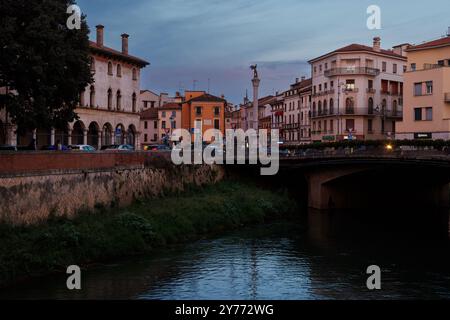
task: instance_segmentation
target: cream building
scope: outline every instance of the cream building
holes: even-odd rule
[[[404,113],[402,122],[399,121],[396,136],[397,139],[450,139],[450,29],[447,37],[446,37],[414,46],[410,46],[406,51],[408,60],[408,69],[404,76],[405,84]]]
[[[128,34],[122,34],[122,51],[117,51],[104,45],[104,27],[100,25],[97,28],[97,37],[96,42],[90,42],[91,58],[91,66],[94,82],[81,93],[79,107],[74,111],[79,115],[79,120],[69,124],[65,130],[60,130],[41,128],[25,130],[25,134],[17,135],[17,128],[8,123],[8,132],[4,142],[12,145],[27,146],[35,138],[38,147],[60,143],[67,145],[76,144],[89,144],[99,149],[104,145],[128,143],[138,148],[140,136],[139,128],[140,124],[139,108],[140,104],[140,70],[150,63],[129,54],[128,49]]]
[[[312,69],[311,141],[335,141],[347,139],[356,139],[367,140],[393,138],[396,130],[395,122],[401,120],[402,116],[403,73],[406,67],[406,58],[402,54],[406,45],[397,46],[392,50],[382,50],[381,45],[381,38],[375,37],[372,47],[358,44],[354,44],[341,48],[309,61]]]

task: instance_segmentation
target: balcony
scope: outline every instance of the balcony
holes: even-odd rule
[[[380,90],[381,95],[390,95],[391,94],[390,91],[382,89],[381,92]]]
[[[293,123],[289,124],[285,124],[283,127],[284,130],[292,130],[299,129],[299,124],[297,123]]]
[[[445,95],[444,99],[446,103],[450,103],[450,93],[445,93]]]
[[[376,93],[376,89],[372,88],[367,88],[366,92],[370,94],[375,94]]]
[[[359,91],[359,89],[358,88],[350,87],[345,87],[343,91],[347,94],[352,93],[358,93]]]
[[[318,111],[313,111],[311,114],[311,118],[317,118],[324,117],[333,116],[337,114],[334,109],[325,109],[327,110],[323,110],[316,112]]]
[[[380,70],[375,68],[363,67],[349,67],[347,68],[333,68],[325,71],[325,75],[326,77],[330,77],[342,75],[344,76],[347,75],[359,75],[376,76],[380,74]]]

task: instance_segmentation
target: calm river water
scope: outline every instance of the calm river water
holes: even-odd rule
[[[217,237],[165,249],[148,256],[130,259],[112,264],[102,265],[82,272],[82,291],[68,291],[65,286],[66,275],[55,275],[26,282],[0,292],[0,298],[53,299],[258,299],[433,299],[450,298],[450,235],[448,214],[443,214],[435,216],[433,212],[382,214],[362,212],[325,214],[316,212],[312,212],[297,221],[282,222],[246,228]],[[369,265],[379,265],[382,270],[382,290],[374,292],[368,291],[366,270]]]

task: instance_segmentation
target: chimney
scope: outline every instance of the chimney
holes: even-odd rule
[[[381,50],[381,38],[379,37],[375,37],[373,40],[373,49],[378,52],[382,51]]]
[[[306,79],[305,75],[304,77],[303,75],[301,78],[301,81],[305,81]]]
[[[97,45],[99,46],[103,46],[104,42],[104,26],[102,25],[98,25],[96,26],[97,32],[97,39],[96,37]]]
[[[129,35],[127,34],[123,34],[121,35],[122,39],[122,53],[124,54],[128,54],[128,41]]]
[[[299,82],[299,78],[296,78],[295,84],[296,83],[298,83]]]
[[[225,95],[223,94],[221,94],[221,98],[224,99],[225,97]]]
[[[180,96],[180,92],[177,91],[176,93],[176,97],[179,98]]]
[[[450,26],[448,27],[447,36],[449,36],[450,38]]]

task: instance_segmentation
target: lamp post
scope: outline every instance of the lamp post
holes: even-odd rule
[[[345,83],[344,82],[340,82],[340,79],[338,79],[338,92],[337,109],[337,136],[340,136],[341,134],[341,125],[340,108],[340,101],[341,87],[345,85]]]

